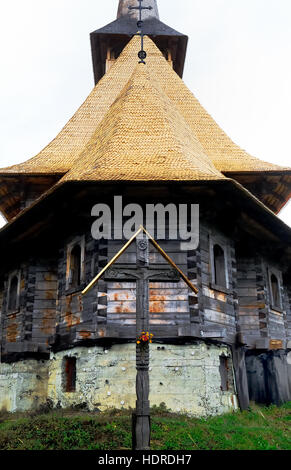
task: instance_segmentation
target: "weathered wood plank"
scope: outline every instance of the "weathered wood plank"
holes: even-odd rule
[[[108,302],[109,301],[123,301],[136,300],[136,293],[135,289],[126,290],[126,289],[116,289],[112,290],[108,290],[107,295]]]
[[[55,274],[53,274],[46,272],[37,272],[36,275],[36,282],[45,282],[56,281],[57,279]]]
[[[227,315],[223,313],[208,309],[205,309],[204,311],[205,319],[209,321],[215,322],[223,324],[235,325],[236,321],[234,317]]]
[[[57,281],[37,281],[35,285],[35,291],[56,291],[57,289],[57,285],[58,285]]]
[[[107,306],[107,310],[108,314],[113,313],[117,314],[122,313],[132,313],[136,312],[136,302],[134,301],[122,301],[118,302],[108,302]]]
[[[248,307],[256,309],[261,308],[259,309],[263,309],[265,308],[265,304],[264,300],[260,300],[256,298],[258,297],[242,297],[244,298],[240,298],[239,301],[240,306],[244,307]]]
[[[258,292],[257,289],[257,287],[241,287],[239,286],[237,290],[239,297],[256,297]]]
[[[238,267],[238,272],[237,279],[238,283],[242,280],[252,280],[256,281],[257,275],[257,274],[255,270],[243,270]]]
[[[260,322],[258,317],[248,316],[242,316],[239,320],[239,324],[242,325],[248,326],[249,325],[256,325],[259,329],[259,324]]]
[[[204,307],[208,309],[217,311],[221,313],[224,313],[228,315],[235,316],[235,311],[234,306],[229,304],[225,302],[222,302],[218,300],[209,298],[208,297],[204,297],[203,299],[203,303]]]

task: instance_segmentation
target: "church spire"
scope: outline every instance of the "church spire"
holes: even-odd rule
[[[157,0],[118,0],[118,4],[117,19],[105,26],[91,33],[91,45],[95,84],[97,83],[110,68],[132,37],[136,35],[141,29],[138,24],[139,20],[140,9],[142,8],[142,34],[151,38],[163,54],[165,58],[173,68],[178,75],[182,78],[187,46],[188,37],[160,21],[158,9]]]
[[[138,10],[132,9],[131,11],[128,7],[136,7],[138,3],[137,4],[137,0],[119,0],[119,3],[117,15],[117,19],[124,17],[129,17],[133,19],[138,20]],[[159,20],[159,15],[158,11],[157,0],[142,0],[142,7],[151,7],[151,10],[143,10],[143,19],[155,18]]]

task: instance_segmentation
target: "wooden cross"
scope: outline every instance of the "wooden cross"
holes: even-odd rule
[[[170,282],[179,282],[181,277],[196,295],[198,293],[197,289],[180,269],[166,253],[162,249],[145,228],[141,226],[133,236],[89,284],[82,293],[84,296],[96,283],[102,277],[109,281],[130,281],[134,280],[136,283],[136,339],[140,336],[142,332],[148,332],[149,328],[149,282],[153,281]],[[149,343],[141,345],[136,344],[136,367],[137,371],[136,380],[136,411],[133,415],[133,450],[148,450],[150,447],[150,413],[149,390]],[[132,268],[127,266],[120,265],[117,267],[112,267],[117,260],[135,240],[136,246],[136,267]],[[169,264],[171,268],[157,268],[149,266],[149,240]]]
[[[137,7],[129,6],[129,10],[139,10],[139,20],[137,24],[137,25],[140,30],[141,31],[137,34],[141,36],[141,51],[139,51],[138,56],[140,60],[139,64],[140,63],[146,64],[145,63],[144,59],[145,59],[147,55],[144,49],[143,37],[144,37],[142,30],[143,23],[142,18],[142,11],[145,10],[152,10],[152,8],[151,6],[145,7],[142,6],[142,1],[144,0],[138,0],[139,4]]]
[[[152,10],[152,7],[151,6],[145,7],[142,6],[142,1],[144,0],[136,0],[139,2],[139,6],[135,7],[131,6],[127,7],[131,10],[139,10],[139,21],[142,21],[142,10]]]
[[[136,284],[136,337],[138,338],[142,332],[149,332],[149,282],[157,281],[166,282],[179,282],[180,277],[176,270],[172,268],[158,268],[150,267],[149,262],[149,240],[143,236],[143,238],[136,239],[136,268],[127,267],[123,268],[122,266],[107,271],[104,277],[106,281],[129,281],[135,280]],[[133,450],[146,450],[150,449],[150,413],[149,390],[149,342],[142,344],[136,344],[136,368],[137,372],[136,379],[136,393],[137,397],[136,404],[136,410],[133,416]]]

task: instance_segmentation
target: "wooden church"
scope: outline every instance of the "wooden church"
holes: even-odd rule
[[[247,409],[250,401],[278,404],[291,399],[291,230],[276,215],[291,197],[291,169],[264,162],[250,155],[233,143],[183,83],[182,79],[188,38],[160,21],[157,0],[144,0],[143,5],[151,8],[143,12],[144,49],[147,54],[145,64],[139,63],[138,10],[128,8],[138,5],[135,0],[119,0],[117,20],[91,34],[92,57],[96,85],[86,100],[60,132],[39,154],[23,163],[0,170],[0,209],[8,223],[0,230],[0,297],[1,315],[0,408],[10,411],[35,409],[45,405],[56,407],[85,407],[91,410],[135,407],[136,307],[141,297],[134,275],[138,262],[136,246],[119,237],[95,239],[92,235],[92,208],[99,203],[106,204],[121,224],[129,218],[114,207],[116,196],[126,205],[199,205],[199,243],[196,249],[181,250],[181,237],[161,239],[154,231],[148,254],[149,266],[157,273],[147,280],[149,331],[154,335],[149,358],[150,405],[164,404],[173,411],[199,416],[213,415],[240,408]],[[84,290],[102,269],[104,273],[85,295]],[[108,272],[104,269],[121,249],[121,253]]]

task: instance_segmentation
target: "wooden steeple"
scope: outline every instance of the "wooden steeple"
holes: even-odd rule
[[[95,84],[99,81],[117,59],[124,48],[130,40],[138,31],[137,21],[138,19],[138,11],[128,7],[138,6],[136,0],[119,0],[117,19],[104,27],[91,33],[91,45]],[[160,21],[158,11],[157,0],[143,0],[143,7],[151,7],[151,10],[143,10],[143,32],[151,38],[179,76],[182,77],[184,68],[188,38],[187,36],[176,31]]]

